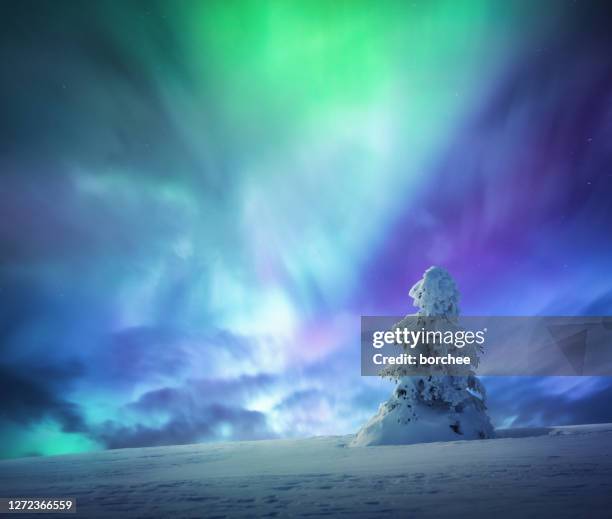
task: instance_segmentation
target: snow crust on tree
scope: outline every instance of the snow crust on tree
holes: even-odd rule
[[[358,432],[352,444],[356,446],[404,444],[427,442],[493,438],[494,431],[486,411],[486,390],[469,366],[460,376],[445,374],[445,367],[441,366],[435,374],[410,376],[409,369],[404,366],[386,369],[381,374],[396,380],[397,385],[389,400],[380,405],[378,412]],[[445,269],[431,266],[409,292],[419,310],[417,314],[407,316],[393,327],[416,326],[435,326],[442,321],[451,326],[455,323],[459,314],[459,292],[453,279]],[[474,345],[461,349],[461,355],[470,355],[474,366],[478,365],[479,346]],[[448,345],[429,346],[431,354],[445,354],[449,349]]]
[[[428,316],[443,316],[454,317],[459,315],[459,292],[453,279],[447,271],[440,267],[432,266],[426,270],[422,279],[420,280],[410,289],[409,294],[414,300],[413,305],[420,309],[417,315]]]

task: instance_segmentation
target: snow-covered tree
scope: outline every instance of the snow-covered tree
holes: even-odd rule
[[[402,444],[463,439],[482,439],[494,437],[494,431],[486,411],[486,391],[475,375],[471,366],[477,367],[480,348],[476,343],[461,348],[459,355],[470,357],[472,362],[458,376],[455,366],[450,376],[450,368],[440,365],[428,375],[413,375],[411,366],[394,366],[382,372],[383,376],[390,377],[397,382],[396,389],[390,398],[379,407],[378,413],[361,428],[354,441],[353,445],[369,445]],[[446,270],[439,267],[429,267],[422,278],[413,286],[409,293],[419,311],[415,314],[407,316],[393,328],[415,327],[429,330],[440,329],[458,329],[459,295],[455,282]],[[423,345],[427,355],[457,354],[457,349],[451,344],[437,343]]]

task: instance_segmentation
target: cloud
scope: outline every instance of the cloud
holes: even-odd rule
[[[0,406],[0,421],[29,425],[36,423],[44,419],[51,419],[57,421],[64,432],[86,432],[86,427],[78,406],[60,397],[56,392],[56,387],[60,381],[74,378],[81,370],[65,370],[54,368],[31,368],[27,374],[20,374],[11,366],[0,365],[0,395],[2,395],[2,402]]]
[[[105,384],[131,384],[136,381],[156,375],[170,375],[179,373],[185,367],[188,362],[184,345],[185,341],[185,335],[178,331],[160,326],[141,326],[125,328],[108,336],[99,354],[98,365],[93,368],[102,377]]]
[[[277,420],[283,427],[287,436],[305,436],[335,432],[330,430],[338,427],[335,412],[335,398],[332,392],[327,392],[312,388],[292,392],[281,401],[273,410]],[[335,424],[330,429],[330,423]]]
[[[166,387],[146,392],[136,401],[128,405],[130,409],[145,413],[157,411],[186,412],[197,412],[200,407],[204,407],[216,402],[243,404],[248,398],[252,398],[263,392],[271,390],[276,380],[274,376],[266,374],[244,375],[234,379],[209,379],[189,380],[183,385],[179,387]]]
[[[96,439],[108,448],[143,447],[147,446],[184,444],[216,439],[235,440],[247,440],[271,438],[275,435],[268,429],[265,415],[259,412],[217,404],[211,404],[203,406],[198,406],[197,412],[192,414],[181,414],[176,408],[172,411],[178,415],[166,421],[163,425],[156,427],[139,424],[132,426],[123,426],[110,421],[104,424],[94,435]]]
[[[612,394],[612,378],[606,377],[547,377],[543,378],[523,377],[488,377],[483,381],[488,392],[488,408],[494,422],[497,426],[513,427],[563,425],[612,422],[612,408],[609,404]]]
[[[163,324],[128,327],[107,335],[102,341],[95,353],[96,361],[89,368],[99,385],[116,388],[133,387],[141,381],[163,383],[169,379],[183,380],[188,379],[191,386],[204,385],[205,394],[222,394],[230,382],[226,379],[214,378],[218,371],[253,360],[253,345],[252,338],[212,327],[207,330],[198,330],[193,327],[189,330],[179,326],[170,326]],[[266,379],[266,375],[261,374],[257,377],[252,377],[251,383],[261,383]],[[241,386],[250,378],[246,375],[242,380],[231,382]],[[195,378],[194,375],[209,376],[209,379]],[[215,389],[215,384],[219,384],[219,390]]]
[[[232,379],[190,379],[180,386],[160,388],[146,392],[135,401],[126,405],[124,409],[131,414],[136,423],[130,426],[125,426],[120,422],[110,420],[99,426],[93,426],[89,434],[108,448],[138,447],[147,446],[181,444],[213,440],[244,440],[270,438],[276,435],[269,429],[267,417],[264,413],[245,408],[245,401],[269,390],[277,380],[273,376],[265,374],[251,376],[246,375]],[[151,425],[156,420],[159,424]]]

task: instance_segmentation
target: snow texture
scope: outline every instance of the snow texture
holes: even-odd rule
[[[250,517],[402,517],[505,518],[517,517],[540,518],[609,517],[612,503],[612,425],[598,425],[501,431],[497,439],[363,448],[346,448],[352,437],[330,437],[299,440],[276,440],[114,450],[87,454],[0,461],[0,487],[2,496],[71,496],[77,499],[77,517],[121,518],[126,517],[219,518]]]
[[[427,316],[455,316],[459,315],[459,293],[455,282],[446,270],[440,267],[433,266],[426,270],[422,279],[420,280],[410,289],[409,294],[414,300],[414,306],[420,309],[418,315]]]
[[[354,446],[392,445],[463,439],[482,439],[494,437],[494,431],[486,411],[486,391],[469,366],[464,376],[451,376],[445,373],[445,366],[440,366],[438,374],[423,376],[408,376],[410,367],[394,366],[383,372],[383,376],[388,376],[397,380],[398,384],[392,396],[380,406],[378,412],[359,431],[354,441]],[[414,306],[420,309],[416,316],[409,314],[393,328],[410,327],[436,329],[441,323],[452,328],[459,314],[459,293],[454,281],[447,271],[439,267],[430,267],[424,274],[423,278],[412,287],[410,294],[414,299]],[[478,366],[479,345],[473,344],[459,349],[443,344],[429,344],[426,355],[437,356],[458,353],[462,356],[470,356],[473,365]]]

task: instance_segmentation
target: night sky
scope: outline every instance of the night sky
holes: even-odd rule
[[[263,1],[241,2],[17,1],[0,3],[0,457],[55,454],[108,448],[355,432],[391,392],[391,382],[359,376],[359,315],[399,315],[415,311],[407,291],[429,265],[442,265],[454,276],[462,294],[461,311],[474,315],[612,315],[612,15],[605,2],[571,1]],[[582,377],[516,378],[486,378],[491,416],[497,427],[612,422],[612,379]]]

